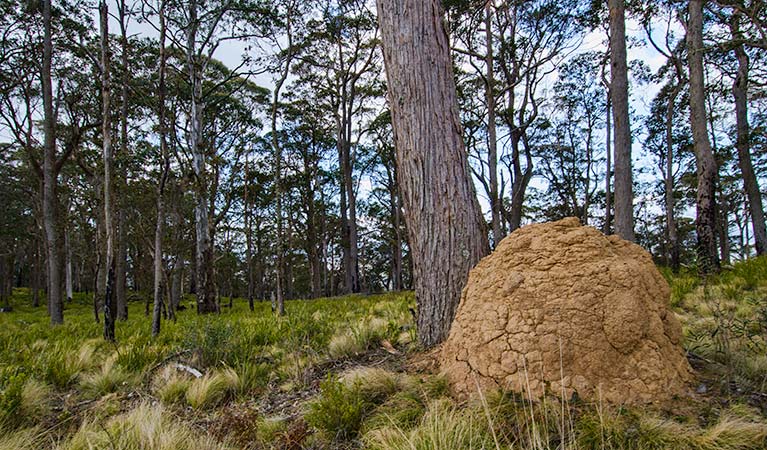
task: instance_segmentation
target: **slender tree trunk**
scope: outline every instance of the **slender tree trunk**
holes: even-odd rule
[[[748,120],[748,80],[750,61],[742,43],[734,48],[738,64],[738,72],[732,88],[735,103],[738,162],[743,178],[744,187],[748,200],[748,205],[750,213],[757,256],[767,253],[767,230],[765,224],[765,217],[760,189],[754,170],[751,156],[750,143],[750,128]],[[733,39],[742,42],[743,38],[740,31],[740,14],[736,12],[733,16],[730,26]]]
[[[104,214],[106,241],[106,269],[104,274],[106,278],[104,304],[104,338],[109,341],[115,341],[115,327],[116,309],[114,291],[115,268],[114,241],[113,194],[112,190],[113,176],[113,159],[111,137],[111,86],[108,24],[109,16],[106,1],[102,0],[100,6],[101,48],[102,90],[102,139],[103,143],[104,185],[103,195],[104,201]]]
[[[126,295],[127,281],[127,272],[126,268],[127,262],[127,247],[125,230],[127,226],[125,219],[125,213],[123,208],[119,208],[117,212],[117,243],[115,269],[115,290],[117,319],[121,321],[126,321],[128,317],[128,312]]]
[[[165,44],[166,34],[165,11],[165,1],[161,0],[159,5],[160,47],[159,83],[158,88],[158,116],[160,140],[160,178],[157,190],[157,209],[154,246],[154,296],[152,322],[152,336],[158,336],[161,329],[161,315],[163,304],[163,282],[165,278],[163,259],[163,241],[165,214],[165,189],[167,181],[170,163],[169,152],[167,146],[167,128],[165,99],[166,95],[166,55]]]
[[[719,243],[720,245],[720,256],[722,264],[730,264],[730,252],[731,246],[729,234],[729,217],[728,200],[720,188],[718,199],[718,207],[720,208],[717,215],[718,223],[718,234],[720,239]]]
[[[202,141],[202,124],[204,112],[202,102],[202,67],[197,55],[198,9],[197,0],[193,0],[188,3],[188,26],[186,32],[186,59],[191,93],[190,118],[188,138],[190,150],[193,158],[193,168],[195,179],[195,223],[196,239],[195,244],[197,313],[202,314],[217,312],[213,274],[213,252],[209,216],[208,178],[206,167],[206,149]]]
[[[284,230],[282,204],[282,150],[277,133],[277,120],[280,91],[289,74],[293,55],[291,26],[289,15],[287,24],[288,54],[284,67],[275,85],[271,111],[271,124],[272,144],[274,155],[274,165],[275,201],[277,228],[277,249],[275,299],[273,310],[279,316],[285,315],[284,296],[285,273],[284,250],[285,245],[284,238]]]
[[[485,5],[485,36],[486,52],[485,63],[486,67],[485,84],[485,91],[488,114],[487,118],[488,132],[488,163],[492,229],[494,248],[498,245],[503,237],[501,226],[501,201],[498,189],[498,171],[497,166],[498,160],[497,153],[495,83],[492,26],[493,11],[491,2],[487,1]]]
[[[447,336],[469,271],[489,250],[485,227],[470,174],[462,135],[447,34],[444,27],[441,1],[393,0],[377,0],[384,58],[389,88],[389,102],[392,114],[398,170],[409,233],[416,285],[418,338],[422,346],[431,347],[443,341]]]
[[[611,122],[612,108],[609,89],[609,84],[607,88],[606,111],[606,126],[605,130],[606,134],[606,162],[605,185],[605,217],[603,230],[604,234],[609,235],[612,231],[612,194],[611,189],[612,167],[612,143]]]
[[[702,33],[703,21],[703,0],[689,0],[689,17],[687,27],[687,36],[690,94],[690,119],[694,143],[698,181],[696,201],[697,212],[696,221],[696,229],[698,240],[698,260],[699,270],[705,274],[718,271],[719,263],[716,241],[716,208],[715,201],[717,166],[708,136],[703,64],[703,54],[704,50]]]
[[[67,224],[65,228],[64,238],[65,256],[65,281],[66,301],[71,302],[73,298],[73,288],[72,265],[72,255],[70,233],[70,226]]]
[[[120,154],[122,158],[128,158],[128,115],[130,71],[129,64],[127,29],[127,9],[126,0],[118,0],[119,22],[121,34],[121,59],[123,70],[121,84],[120,136]],[[115,275],[115,299],[117,319],[123,321],[127,320],[126,282],[126,260],[125,225],[123,208],[121,202],[117,201],[114,206],[117,221]],[[116,191],[116,198],[120,198],[119,192],[125,185],[119,169],[115,185]]]
[[[629,241],[635,242],[633,210],[633,185],[631,151],[631,134],[629,118],[628,76],[625,27],[625,2],[621,0],[608,0],[610,28],[611,82],[611,97],[613,108],[614,130],[615,188],[615,222],[616,234]]]
[[[677,83],[670,93],[667,105],[665,125],[666,127],[666,144],[665,167],[664,185],[665,189],[665,210],[667,237],[669,257],[669,263],[674,273],[678,272],[680,265],[680,249],[675,216],[674,181],[673,159],[674,157],[673,134],[673,123],[675,104],[682,87],[681,83]]]
[[[47,301],[51,325],[63,324],[63,307],[61,287],[61,255],[59,247],[58,201],[57,194],[58,173],[57,169],[55,125],[56,120],[54,116],[51,71],[53,49],[51,31],[51,0],[43,0],[43,11],[44,33],[42,71],[41,76],[44,113],[44,147],[42,211],[45,236],[47,267]]]
[[[249,196],[249,180],[250,168],[249,161],[246,155],[245,172],[244,201],[244,221],[246,240],[246,251],[247,283],[247,292],[249,309],[252,313],[254,310],[254,273],[253,269],[252,240],[252,211]]]

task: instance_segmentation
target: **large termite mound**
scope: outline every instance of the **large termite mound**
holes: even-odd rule
[[[448,338],[440,353],[440,366],[458,393],[469,396],[481,389],[503,388],[539,398],[548,393],[570,398],[575,391],[581,398],[618,403],[632,404],[662,401],[684,392],[692,374],[680,343],[682,335],[680,324],[667,306],[670,294],[668,285],[653,263],[649,254],[637,245],[613,236],[606,236],[594,228],[581,225],[576,217],[559,221],[522,227],[503,240],[492,254],[481,260],[471,272]]]

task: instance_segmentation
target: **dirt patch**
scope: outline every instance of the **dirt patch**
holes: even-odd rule
[[[539,398],[548,392],[569,398],[576,392],[582,398],[620,404],[633,404],[663,401],[687,391],[692,372],[680,343],[682,335],[680,323],[667,307],[670,295],[668,285],[653,263],[649,254],[637,245],[581,225],[577,218],[568,218],[560,221],[523,227],[504,239],[493,253],[484,259],[472,270],[448,338],[441,350],[440,365],[459,395],[471,395],[479,389],[505,388]]]

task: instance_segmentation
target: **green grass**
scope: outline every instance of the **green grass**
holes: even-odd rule
[[[164,322],[160,336],[154,339],[141,302],[130,302],[128,322],[117,322],[117,344],[104,342],[101,325],[94,321],[89,297],[79,293],[65,309],[65,325],[51,328],[44,307],[31,308],[27,289],[16,290],[12,299],[14,313],[0,314],[0,449],[171,448],[364,448],[384,450],[414,449],[577,450],[753,450],[767,448],[767,420],[762,412],[747,406],[748,392],[766,392],[767,380],[767,258],[744,261],[705,282],[689,271],[676,275],[663,271],[671,286],[671,304],[683,324],[686,348],[710,361],[703,376],[715,401],[684,406],[681,411],[652,408],[620,408],[576,402],[564,405],[553,399],[532,405],[519,396],[489,391],[482,401],[466,402],[452,397],[446,378],[430,372],[408,372],[405,356],[388,354],[380,348],[391,343],[402,353],[418,352],[410,308],[414,303],[412,292],[287,302],[287,317],[273,317],[268,303],[257,303],[253,313],[242,298],[218,314],[199,317],[192,308],[178,313],[178,322]],[[729,391],[731,382],[746,394]]]

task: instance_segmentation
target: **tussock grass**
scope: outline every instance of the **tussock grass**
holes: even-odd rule
[[[99,421],[86,421],[72,438],[61,446],[60,450],[93,450],[97,449],[130,450],[146,449],[159,450],[206,450],[225,449],[229,447],[208,436],[199,434],[172,418],[171,414],[160,405],[152,405],[148,403],[142,403],[128,413],[111,418],[105,424]]]
[[[200,378],[192,380],[187,389],[185,395],[187,403],[194,409],[205,409],[212,408],[219,405],[230,396],[235,393],[240,383],[240,379],[238,375],[234,370],[228,368],[221,371],[212,371]]]
[[[481,420],[482,415],[475,415],[471,411],[458,409],[450,400],[444,399],[432,402],[418,425],[410,429],[406,429],[393,422],[391,426],[373,430],[364,435],[364,441],[369,449],[380,450],[444,450],[467,449],[490,449],[495,448],[494,442],[486,426]]]
[[[169,404],[180,403],[185,399],[186,393],[192,381],[190,375],[181,372],[172,366],[166,366],[156,374],[152,384],[152,388],[155,395],[165,404]]]
[[[46,448],[53,448],[53,443],[49,442],[46,442],[46,440],[38,428],[25,428],[27,429],[16,430],[0,436],[0,450],[36,450]]]
[[[99,370],[92,372],[83,375],[80,384],[82,389],[86,394],[94,397],[98,397],[127,388],[132,387],[136,382],[136,375],[128,372],[120,366],[116,364],[117,354],[104,361]]]
[[[30,378],[25,382],[20,395],[19,413],[26,419],[32,421],[37,421],[50,413],[51,403],[51,398],[52,390],[50,386],[35,379]]]

